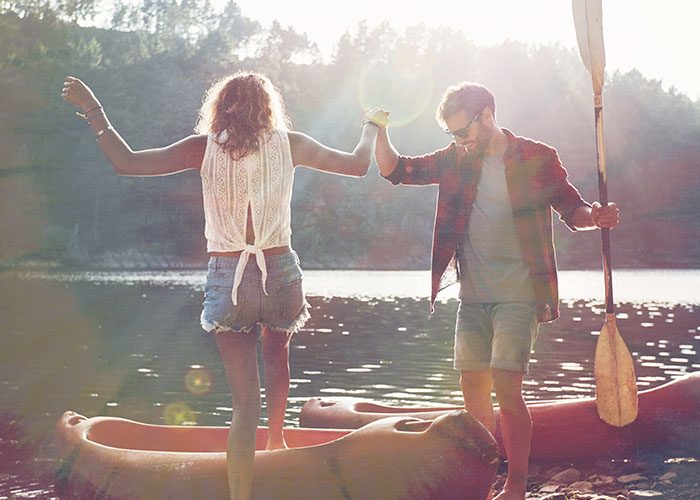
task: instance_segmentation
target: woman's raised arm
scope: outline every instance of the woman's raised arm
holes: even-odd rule
[[[378,128],[369,118],[363,122],[360,140],[352,153],[342,151],[327,147],[307,135],[297,132],[289,132],[290,143],[294,166],[304,166],[321,171],[337,174],[360,177],[365,176],[368,170],[378,132]],[[378,111],[367,112],[367,118]]]
[[[117,173],[121,175],[140,176],[155,176],[171,174],[190,169],[199,169],[203,159],[206,146],[206,136],[200,135],[191,135],[177,142],[165,147],[137,151],[133,151],[111,125],[100,103],[90,88],[82,81],[69,75],[64,82],[62,93],[63,99],[72,104],[81,110],[78,114],[86,120],[103,152]]]

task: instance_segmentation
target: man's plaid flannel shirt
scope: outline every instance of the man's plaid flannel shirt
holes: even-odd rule
[[[584,205],[589,206],[568,180],[566,172],[555,149],[545,144],[512,134],[508,129],[502,129],[508,140],[508,146],[503,158],[506,169],[506,181],[524,259],[528,264],[536,298],[538,322],[551,322],[559,317],[557,272],[552,230],[551,207],[558,212],[562,221],[573,231],[572,216],[576,209]],[[483,162],[452,142],[449,146],[426,155],[414,157],[400,156],[396,169],[386,178],[394,184],[419,185],[439,184],[433,239],[432,262],[431,312],[439,291],[458,281],[459,273],[456,253],[466,231]]]

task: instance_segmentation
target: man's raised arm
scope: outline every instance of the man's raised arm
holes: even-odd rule
[[[385,177],[389,176],[396,168],[399,158],[399,154],[390,141],[387,128],[390,112],[377,108],[374,112],[367,116],[367,120],[377,126],[379,130],[376,140],[375,155],[375,160],[378,166],[380,173]]]

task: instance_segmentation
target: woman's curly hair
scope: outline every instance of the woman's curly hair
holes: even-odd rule
[[[237,161],[259,148],[262,132],[270,132],[274,129],[288,130],[291,125],[285,112],[283,100],[279,92],[267,77],[261,74],[252,72],[239,72],[215,82],[207,92],[202,105],[195,131],[201,134],[213,134],[223,147]]]

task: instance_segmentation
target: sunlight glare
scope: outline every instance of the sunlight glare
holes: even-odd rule
[[[209,392],[212,387],[212,378],[210,372],[199,365],[192,365],[186,372],[184,382],[187,389],[191,394],[198,395],[203,395]]]
[[[428,68],[419,68],[407,61],[402,60],[389,67],[379,66],[368,68],[361,73],[358,83],[358,98],[362,109],[379,107],[391,112],[389,124],[394,128],[404,126],[412,122],[424,112],[428,105],[432,96],[434,87],[433,78]]]
[[[531,2],[516,0],[498,0],[491,2],[461,2],[454,0],[436,0],[406,8],[405,3],[392,0],[380,3],[370,0],[357,0],[353,2],[328,2],[320,0],[301,0],[291,3],[238,0],[242,13],[268,25],[274,19],[305,33],[316,43],[325,59],[330,57],[340,36],[364,19],[371,28],[389,20],[391,26],[400,30],[421,24],[431,28],[447,27],[464,31],[476,45],[488,46],[502,43],[507,40],[520,41],[530,44],[558,44],[575,50],[576,44],[570,1],[556,0],[538,0]],[[632,0],[605,0],[603,9],[608,74],[618,69],[626,72],[636,67],[645,76],[661,80],[665,89],[673,86],[693,99],[700,99],[700,74],[692,63],[698,42],[697,20],[700,16],[700,4],[683,0],[668,0],[663,7],[654,2],[640,2]],[[215,5],[224,6],[226,0],[214,0]]]
[[[196,425],[196,416],[194,411],[185,403],[171,403],[164,408],[164,419],[167,425]]]

